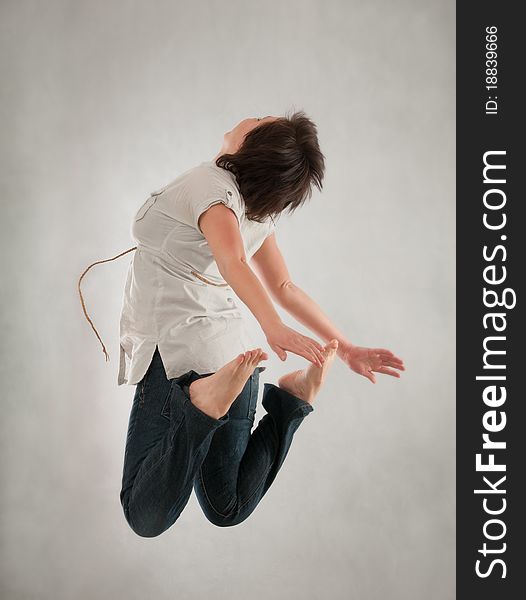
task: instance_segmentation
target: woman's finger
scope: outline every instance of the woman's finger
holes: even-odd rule
[[[376,383],[376,379],[374,375],[371,371],[366,371],[362,374],[367,378],[374,384]]]
[[[276,353],[279,359],[283,361],[286,360],[287,356],[286,352],[281,348],[278,346],[270,345],[271,349]]]
[[[390,358],[394,360],[397,360],[401,361],[400,357],[395,356],[393,352],[387,349],[381,348],[375,348],[374,351],[379,354]]]
[[[313,360],[312,361],[316,366],[321,368],[323,365],[323,360],[321,360],[317,353],[313,348],[309,346],[307,349],[309,352]]]
[[[312,338],[307,338],[316,348],[320,353],[323,352],[324,348],[322,344],[321,344],[316,340]]]
[[[319,342],[307,336],[303,336],[300,333],[301,337],[298,341],[299,343],[303,342],[306,346],[312,348],[320,359],[324,356],[323,355],[322,353],[324,349]]]
[[[374,351],[380,354],[385,354],[392,357],[394,356],[392,352],[390,350],[382,348],[375,348]]]
[[[319,361],[323,364],[325,360],[325,358],[323,354],[313,342],[311,345],[311,349],[313,350],[317,357]]]
[[[399,363],[403,364],[403,360],[400,358],[396,356],[390,351],[386,349],[379,348],[375,348],[374,351],[379,354],[381,358],[385,358]]]
[[[396,368],[403,370],[405,370],[405,367],[402,365],[393,361],[385,360],[385,358],[382,362],[382,366],[388,366]]]
[[[314,351],[312,350],[308,347],[301,347],[295,352],[298,354],[302,356],[320,368],[322,365]]]
[[[312,348],[304,343],[310,339],[305,336],[299,335],[301,336],[296,338],[292,341],[292,345],[288,349],[293,352],[305,358],[320,368],[323,365]]]
[[[375,369],[376,371],[377,372],[393,376],[399,378],[400,378],[400,374],[397,372],[387,368],[388,367],[381,367],[377,369]]]
[[[395,358],[384,356],[386,355],[380,355],[379,357],[381,361],[385,364],[388,364],[392,366],[400,367],[404,367],[403,361],[395,359]]]

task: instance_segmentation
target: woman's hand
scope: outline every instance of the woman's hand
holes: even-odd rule
[[[320,368],[324,360],[322,352],[324,347],[313,339],[303,335],[281,322],[279,322],[267,328],[264,332],[269,345],[282,361],[285,361],[287,357],[286,350],[305,358]]]
[[[376,379],[373,371],[399,378],[401,374],[388,367],[392,367],[396,369],[405,370],[402,359],[398,358],[389,350],[382,348],[371,348],[356,346],[349,344],[340,344],[337,354],[353,371],[369,379],[372,383],[376,383]]]

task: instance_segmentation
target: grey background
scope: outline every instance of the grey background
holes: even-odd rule
[[[2,0],[0,17],[1,39],[2,299],[1,598],[89,599],[93,598],[220,599],[448,599],[454,597],[454,382],[455,344],[454,83],[454,1],[426,0],[218,2]],[[128,234],[132,216],[149,192],[219,151],[223,134],[244,117],[283,113],[290,108],[304,109],[318,125],[320,143],[327,160],[325,187],[300,212],[281,219],[276,235],[296,283],[304,287],[355,344],[387,347],[404,359],[407,369],[400,379],[379,375],[375,386],[337,360],[311,414],[299,430],[281,473],[253,515],[235,528],[217,528],[206,521],[193,495],[179,521],[162,536],[150,540],[137,537],[125,522],[118,498],[127,421],[135,387],[117,386],[119,309],[126,270],[132,255],[93,268],[82,282],[87,308],[111,355],[109,363],[83,314],[76,287],[79,276],[89,263],[113,256],[135,244]],[[272,353],[260,385],[306,363],[292,354],[284,364]],[[287,324],[307,331],[284,314]]]

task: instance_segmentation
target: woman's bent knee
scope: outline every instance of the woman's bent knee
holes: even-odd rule
[[[152,538],[157,537],[166,531],[166,528],[157,526],[146,525],[141,523],[138,524],[128,520],[128,524],[134,533],[140,537],[147,538]]]
[[[245,521],[252,512],[252,510],[248,511],[234,511],[228,514],[224,515],[218,513],[212,510],[203,510],[204,514],[209,522],[218,527],[232,527],[237,525]]]
[[[134,533],[143,538],[152,538],[157,537],[166,531],[168,528],[165,523],[165,519],[161,519],[157,516],[151,515],[146,519],[142,517],[132,517],[129,510],[125,510],[124,513],[127,523]]]
[[[139,529],[132,527],[131,527],[135,534],[143,538],[153,538],[157,537],[162,534],[166,530],[155,530]]]

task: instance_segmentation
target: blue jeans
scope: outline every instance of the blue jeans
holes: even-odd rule
[[[261,367],[257,367],[225,415],[218,420],[204,413],[190,401],[188,387],[193,380],[213,374],[199,374],[192,370],[176,378],[168,379],[157,347],[144,378],[137,384],[129,419],[120,498],[126,520],[135,533],[143,537],[156,537],[174,524],[186,505],[193,488],[207,520],[218,526],[232,526],[241,523],[252,513],[274,480],[286,457],[295,432],[307,414],[314,410],[310,404],[270,383],[265,383],[262,404],[266,411],[253,432]]]

